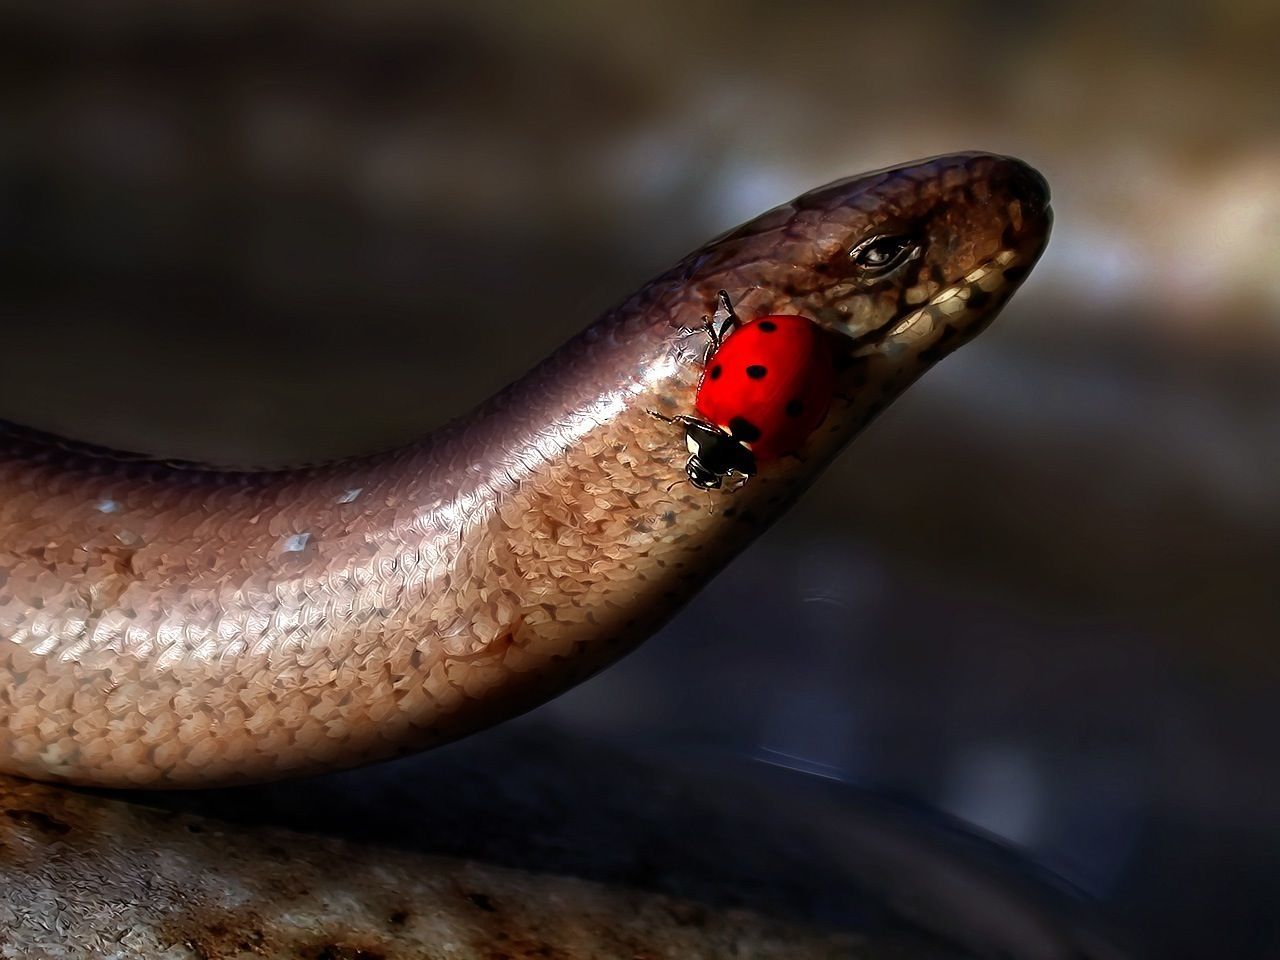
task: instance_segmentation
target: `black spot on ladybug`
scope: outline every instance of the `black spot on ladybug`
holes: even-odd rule
[[[709,375],[712,380],[718,379],[722,374],[722,366],[718,364],[713,366]]]
[[[728,424],[732,436],[737,440],[748,443],[756,441],[762,436],[760,428],[748,420],[742,417],[733,417]]]
[[[762,365],[755,364],[747,367],[746,372],[749,378],[757,380],[762,379],[767,375],[767,368]]]
[[[762,320],[756,325],[761,332],[770,333],[774,332],[778,329],[776,323],[770,320]]]
[[[802,400],[797,398],[789,401],[785,407],[785,412],[788,417],[798,417],[803,411],[804,405]]]

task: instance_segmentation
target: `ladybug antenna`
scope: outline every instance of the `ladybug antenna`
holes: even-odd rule
[[[679,478],[667,486],[666,491],[669,493],[677,486],[682,483],[689,482],[686,478]]]
[[[708,511],[710,515],[715,515],[715,504],[713,496],[710,489],[706,489],[706,494],[709,502]]]

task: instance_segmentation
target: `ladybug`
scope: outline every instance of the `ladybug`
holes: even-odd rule
[[[653,415],[662,420],[683,425],[690,457],[685,468],[688,479],[695,487],[708,490],[722,487],[725,476],[740,476],[739,486],[756,473],[758,464],[796,452],[827,415],[835,390],[834,356],[828,340],[814,321],[799,315],[766,315],[744,323],[736,316],[726,291],[719,291],[715,315],[706,321],[710,339],[694,404],[699,417]]]

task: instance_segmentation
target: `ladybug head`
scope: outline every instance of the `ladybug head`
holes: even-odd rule
[[[1032,267],[1046,244],[1051,220],[1047,185],[1041,175],[1019,160],[988,154],[966,152],[852,177],[813,191],[722,239],[714,264],[722,272],[741,262],[744,269],[759,271],[749,292],[736,305],[740,314],[799,313],[854,341],[852,350],[863,356],[877,354],[896,369],[910,374],[949,352],[983,328]],[[781,249],[786,270],[777,269]]]
[[[701,461],[697,455],[692,455],[686,465],[686,474],[691,484],[699,489],[708,490],[721,488],[723,481],[723,475],[715,472]]]
[[[691,455],[686,464],[686,475],[694,486],[705,490],[716,489],[722,486],[723,478],[733,473],[745,478],[752,476],[758,471],[754,455],[740,440],[713,424],[696,418],[686,418],[684,422],[687,449]]]

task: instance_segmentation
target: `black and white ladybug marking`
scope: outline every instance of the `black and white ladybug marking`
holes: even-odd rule
[[[690,416],[667,417],[654,411],[653,416],[666,422],[680,424],[685,428],[686,445],[690,455],[685,468],[689,482],[699,489],[708,490],[721,488],[726,477],[737,476],[742,483],[757,472],[756,456],[740,440],[716,425]]]

